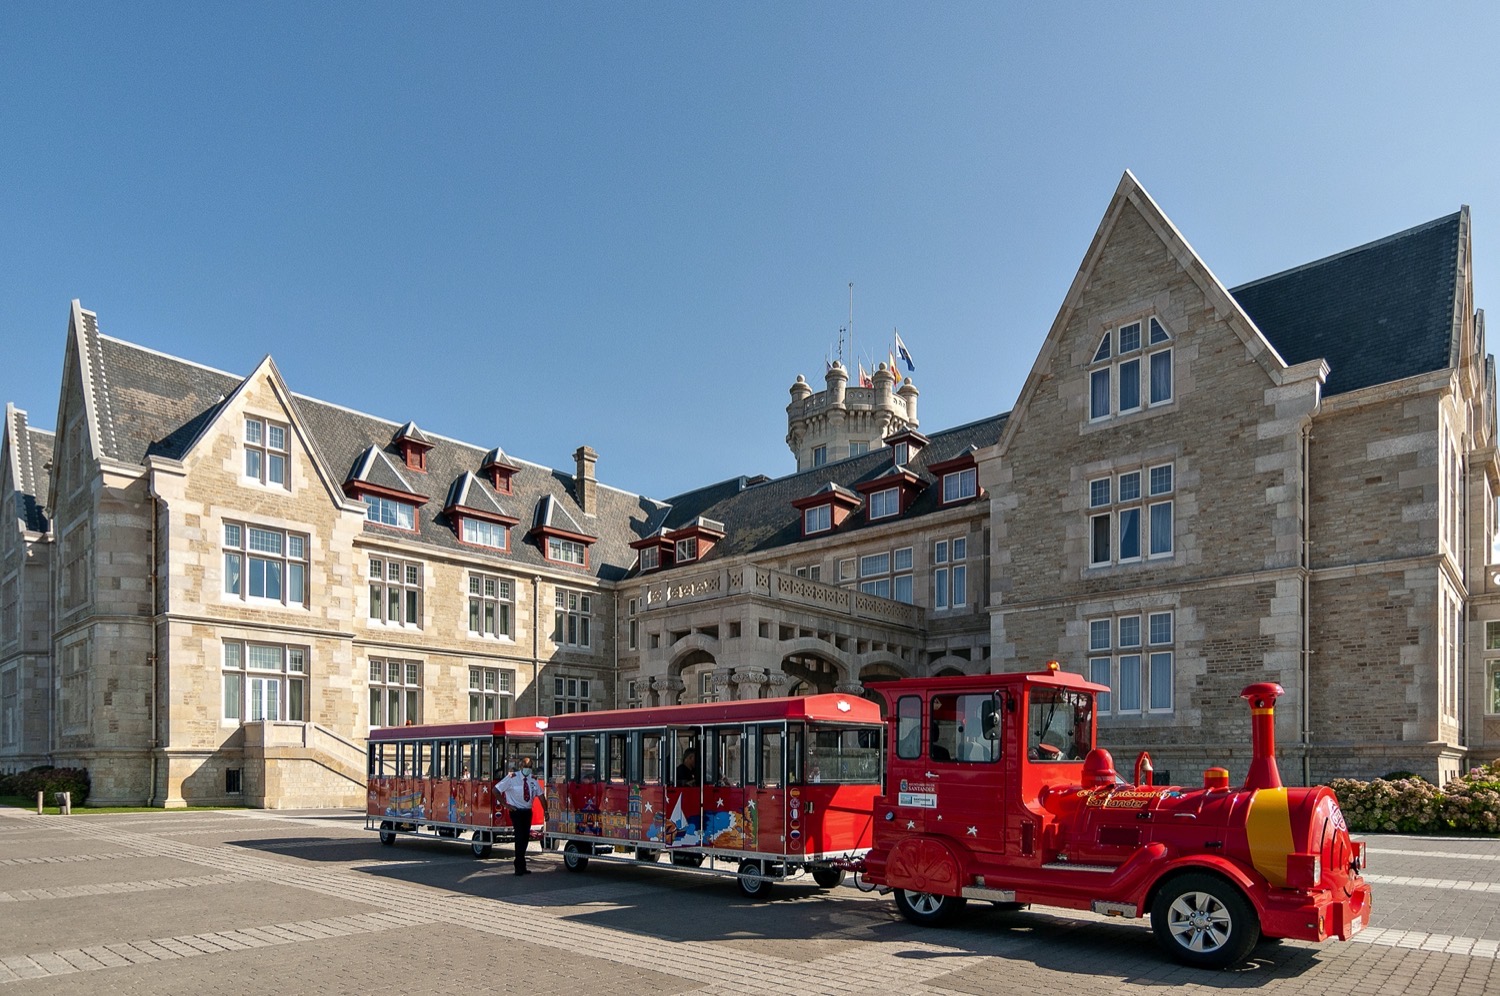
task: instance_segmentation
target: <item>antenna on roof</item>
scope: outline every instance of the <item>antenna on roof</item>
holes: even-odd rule
[[[853,297],[854,285],[852,281],[848,283],[849,293],[849,341],[851,358],[857,357],[854,346],[854,312]]]

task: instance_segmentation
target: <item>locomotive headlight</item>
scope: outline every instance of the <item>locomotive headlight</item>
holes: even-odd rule
[[[1321,881],[1321,856],[1313,854],[1290,854],[1287,860],[1287,883],[1290,888],[1308,890],[1319,888]]]

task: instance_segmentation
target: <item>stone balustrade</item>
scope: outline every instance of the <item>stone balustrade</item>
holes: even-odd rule
[[[922,629],[925,624],[925,610],[917,606],[750,565],[664,577],[648,585],[643,602],[643,611],[648,612],[678,605],[704,602],[737,595],[752,595],[798,608],[808,608],[822,613],[912,629]]]

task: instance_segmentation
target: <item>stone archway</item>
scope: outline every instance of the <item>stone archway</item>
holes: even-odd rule
[[[884,715],[886,701],[873,686],[881,683],[909,677],[904,662],[894,654],[886,653],[866,655],[861,661],[858,673],[860,682],[863,687],[862,697],[874,702],[881,707]]]

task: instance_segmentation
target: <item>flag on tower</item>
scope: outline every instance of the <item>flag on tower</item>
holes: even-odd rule
[[[915,369],[914,362],[909,351],[899,335],[893,330],[894,338],[896,349],[902,361],[904,361],[909,372],[914,372]]]
[[[859,386],[862,388],[873,388],[873,381],[871,377],[866,371],[861,361],[858,365],[859,373]]]

